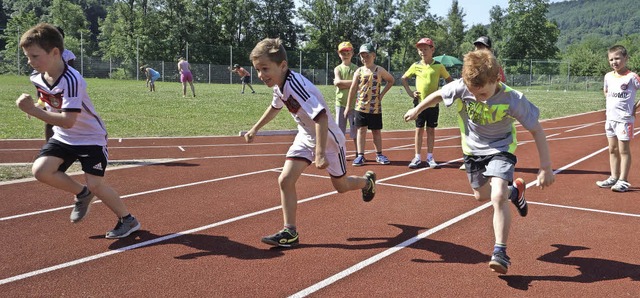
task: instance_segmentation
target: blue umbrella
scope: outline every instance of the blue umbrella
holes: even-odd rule
[[[463,62],[456,58],[452,56],[444,55],[439,56],[433,57],[434,60],[439,62],[447,67],[451,67],[455,65],[463,65]]]

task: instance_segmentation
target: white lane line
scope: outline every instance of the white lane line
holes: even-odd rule
[[[399,251],[404,248],[408,247],[422,239],[458,222],[491,206],[491,202],[488,202],[476,208],[451,219],[445,222],[403,242],[352,266],[324,280],[309,287],[288,297],[305,297],[341,279],[346,277]]]
[[[179,150],[183,151],[184,153],[185,149],[181,146],[178,146]]]
[[[425,232],[407,240],[397,245],[371,257],[348,268],[332,276],[306,288],[288,297],[305,297],[330,285],[337,281],[350,275],[370,265],[375,263],[388,256],[406,247],[411,245],[424,238],[436,232],[452,225],[492,205],[488,202],[474,209],[447,221]],[[568,168],[592,157],[603,151],[608,150],[608,146],[601,149],[556,170],[554,174],[559,173]],[[526,185],[527,188],[536,185],[537,181],[532,181]],[[579,210],[587,210],[586,208]]]
[[[140,192],[121,196],[122,199],[137,196],[159,192],[181,188],[193,186],[208,183],[221,181],[231,179],[247,176],[268,172],[275,170],[273,168],[264,170],[224,177],[201,181],[167,187]],[[55,208],[26,213],[11,216],[0,218],[0,221],[4,221],[22,217],[30,216],[45,213],[66,209],[70,209],[74,207],[74,205],[64,206]],[[100,203],[100,200],[95,200],[93,204]]]
[[[528,204],[536,205],[540,205],[550,207],[561,208],[575,210],[585,211],[599,213],[614,215],[626,216],[631,217],[636,217],[640,218],[640,214],[627,213],[611,211],[596,209],[579,207],[563,205],[546,203],[539,202],[535,202],[527,201]]]

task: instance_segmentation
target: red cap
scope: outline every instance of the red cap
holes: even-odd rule
[[[426,45],[434,47],[434,45],[433,41],[429,38],[422,38],[416,43],[416,47],[420,45]]]

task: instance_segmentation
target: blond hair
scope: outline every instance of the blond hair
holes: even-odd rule
[[[45,23],[40,23],[35,26],[29,29],[21,36],[19,44],[21,48],[24,48],[36,45],[40,47],[48,53],[50,53],[54,48],[58,48],[61,55],[64,50],[64,46],[63,37],[59,30],[51,24]]]
[[[464,57],[462,76],[465,85],[476,87],[483,87],[489,83],[496,82],[499,77],[499,65],[494,55],[488,49],[484,49],[480,50],[477,50],[467,53]]]
[[[253,61],[258,59],[264,56],[268,57],[270,61],[280,64],[283,61],[287,61],[287,56],[286,51],[284,47],[280,38],[265,38],[256,45],[250,54],[250,60]]]

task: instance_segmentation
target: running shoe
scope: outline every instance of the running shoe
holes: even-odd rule
[[[618,179],[610,176],[605,180],[596,182],[596,185],[601,188],[610,188],[614,186],[618,181]]]
[[[299,245],[299,234],[295,230],[293,231],[285,227],[284,229],[272,235],[263,237],[261,240],[263,243],[268,244],[274,246],[287,247],[291,247]]]
[[[526,185],[524,179],[518,178],[512,183],[514,184],[510,187],[511,189],[510,200],[516,207],[521,217],[527,216],[528,212],[528,205],[525,199],[525,195]]]
[[[492,255],[491,261],[489,263],[489,267],[490,267],[492,271],[502,274],[506,274],[508,270],[508,266],[511,265],[510,260],[510,259],[506,254],[506,252],[502,251],[497,251],[499,252],[494,252]]]
[[[113,230],[106,233],[105,238],[111,239],[115,239],[127,237],[132,233],[140,229],[140,224],[134,216],[130,216],[127,218],[120,218],[117,223]]]
[[[437,167],[438,165],[433,158],[427,160],[427,165],[428,163],[429,168],[433,169]]]
[[[365,164],[366,160],[363,155],[358,155],[354,160],[352,164],[354,166],[363,166]]]
[[[617,192],[625,192],[629,190],[630,184],[629,182],[622,180],[618,180],[611,188],[612,191]]]
[[[73,209],[70,215],[70,222],[76,223],[80,221],[87,215],[92,204],[95,199],[96,199],[94,195],[89,191],[87,194],[79,197],[77,196],[74,198],[75,204]]]
[[[362,195],[363,201],[367,202],[371,201],[374,197],[375,196],[376,182],[376,174],[372,171],[367,171],[364,176],[368,181],[368,185],[363,188],[362,191]]]
[[[388,158],[384,155],[380,154],[376,156],[376,162],[377,162],[384,165],[389,164],[390,164],[390,162]]]
[[[408,167],[412,169],[416,169],[420,167],[422,163],[421,159],[418,157],[414,157],[414,158],[408,166]]]

